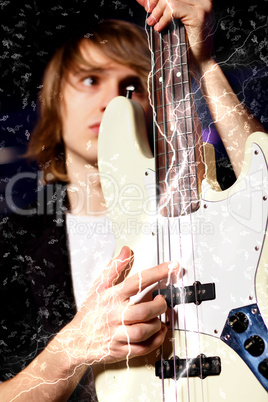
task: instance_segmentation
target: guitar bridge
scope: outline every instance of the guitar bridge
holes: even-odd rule
[[[155,365],[155,375],[161,379],[162,379],[162,375],[165,379],[171,379],[176,377],[177,380],[182,377],[199,377],[204,380],[206,377],[211,376],[219,375],[221,371],[221,362],[219,357],[207,357],[203,354],[191,359],[180,359],[179,357],[175,356],[175,364],[173,358],[168,360],[157,361]]]
[[[195,303],[196,305],[200,305],[202,301],[214,300],[216,297],[215,288],[215,284],[213,283],[202,284],[198,281],[191,286],[186,286],[182,288],[177,288],[173,286],[170,286],[165,289],[160,289],[160,294],[163,295],[167,303],[168,307],[174,306],[179,304],[188,303]],[[157,290],[153,292],[153,297],[156,297],[159,291]]]

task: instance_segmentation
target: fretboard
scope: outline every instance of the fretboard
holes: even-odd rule
[[[190,213],[198,208],[199,202],[199,183],[198,178],[196,136],[193,115],[193,104],[188,64],[186,35],[184,26],[177,21],[165,31],[159,34],[151,29],[150,34],[151,46],[153,58],[152,63],[152,100],[154,112],[154,140],[156,164],[157,191],[158,195],[160,213],[165,216],[177,216]]]

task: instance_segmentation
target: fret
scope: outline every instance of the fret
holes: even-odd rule
[[[181,186],[181,188],[178,188],[178,186],[173,186],[173,187],[168,184],[168,187],[166,181],[162,181],[158,183],[158,188],[159,186],[162,190],[165,197],[164,199],[167,201],[170,196],[174,196],[175,197],[178,193],[178,197],[175,198],[176,201],[176,203],[180,196],[187,194],[196,194],[198,191],[198,185],[197,180],[191,187],[189,186],[185,187]]]
[[[161,151],[158,155],[158,157],[170,155],[172,156],[174,153],[175,152],[181,152],[184,156],[184,154],[188,156],[188,162],[190,163],[189,159],[189,155],[193,154],[193,153],[195,150],[195,146],[190,146],[186,151],[185,148],[177,148],[176,150],[172,149],[170,149],[168,153],[161,153]]]
[[[177,204],[180,202],[180,197],[185,199],[186,196],[193,195],[197,196],[198,192],[198,188],[197,186],[178,189],[177,187],[172,188],[172,187],[167,188],[166,183],[167,182],[160,182],[159,185],[165,195],[165,197],[161,200],[167,202],[171,202]],[[188,202],[191,201],[191,198],[188,198]],[[198,201],[198,199],[193,199],[193,201]]]
[[[170,108],[172,107],[167,108],[166,115],[164,119],[163,109],[159,109],[157,112],[156,120],[158,124],[159,125],[160,125],[164,123],[164,121],[170,125],[170,129],[172,132],[177,130],[179,136],[181,133],[180,129],[178,132],[178,125],[180,128],[182,123],[185,123],[185,129],[186,133],[188,132],[192,132],[191,121],[192,117],[191,115],[191,111],[190,102],[183,107],[181,104],[174,105],[174,109]]]
[[[184,123],[185,119],[191,119],[191,116],[189,115],[185,117],[177,117],[177,115],[175,120],[175,118],[169,119],[166,120],[166,123],[169,123],[174,125],[174,127],[178,121],[178,123],[182,121],[183,121]],[[159,113],[159,115],[157,117],[157,122],[158,124],[162,124],[164,122],[160,119],[162,116],[163,115]],[[181,133],[179,132],[176,134],[181,135]],[[190,133],[193,133],[191,132],[193,131],[189,130]],[[174,128],[173,132],[175,130],[175,126]],[[176,111],[173,112],[176,113]],[[187,132],[186,133],[187,135]]]
[[[166,49],[172,49],[177,50],[178,45],[177,43],[175,44],[168,45],[163,47],[164,51]],[[178,44],[182,47],[185,47],[185,51],[186,51],[187,45],[185,42],[181,42]],[[154,51],[155,55],[159,53],[161,52],[159,51],[161,50],[157,49]]]
[[[176,132],[176,137],[178,137],[178,139],[182,138],[186,136],[189,137],[194,135],[192,130],[188,130],[190,131],[182,133]],[[163,141],[166,139],[167,141],[168,137],[166,136],[165,135],[165,139],[163,135],[160,135],[156,140],[156,142]]]
[[[173,135],[176,136],[178,145],[176,146],[176,150],[178,151],[181,149],[185,150],[187,153],[187,149],[183,148],[180,147],[180,143],[184,143],[186,139],[194,141],[193,133],[194,132],[190,131],[185,133],[179,133],[177,132]],[[172,136],[168,138],[168,136],[163,134],[158,139],[157,137],[156,142],[162,144],[166,141],[167,142],[169,142],[172,137],[173,139],[173,136]],[[170,145],[170,149],[167,151],[167,155],[169,152],[173,152],[173,149]],[[159,150],[160,155],[163,151],[163,149],[159,149]],[[189,150],[191,147],[191,145],[189,145]]]
[[[169,98],[173,96],[176,101],[176,105],[182,105],[187,102],[191,102],[189,96],[183,96],[183,92],[182,87],[183,86],[177,85],[171,90],[170,91],[170,87],[165,88],[163,92],[163,90],[156,89],[156,100],[160,101],[163,95],[163,94],[167,97],[165,105],[161,102],[162,103],[158,103],[158,107],[157,109],[158,111],[160,107],[167,107],[167,105],[171,107],[172,107],[172,101],[171,103]],[[190,88],[189,83],[184,83],[184,88]]]
[[[169,59],[165,60],[163,65],[161,65],[161,60],[158,60],[158,58],[155,62],[155,70],[154,68],[155,73],[159,73],[159,72],[171,70],[178,71],[178,70],[182,72],[183,68],[181,67],[186,67],[189,65],[185,62],[178,62],[178,56],[169,56],[168,55]],[[176,77],[179,78],[180,76]]]
[[[198,189],[190,190],[192,189],[185,189],[185,190],[170,192],[166,191],[166,197],[161,199],[161,205],[164,206],[168,207],[168,209],[172,210],[172,207],[177,206],[186,210],[188,206],[189,208],[193,202],[195,206],[198,201],[197,197],[198,191]]]
[[[188,149],[182,148],[184,147],[180,148],[178,148],[176,149],[177,153],[179,151],[187,153],[188,152],[192,150],[194,151],[195,149],[195,145],[191,145],[193,146],[189,146]],[[167,152],[167,156],[169,154],[171,154],[175,151],[172,149],[171,149]],[[159,156],[163,155],[166,155],[166,154],[160,152],[159,151],[158,156],[161,155]],[[164,141],[167,139],[163,138],[162,139]],[[159,142],[161,139],[158,139]]]
[[[196,180],[196,174],[195,176],[194,166],[188,169],[188,165],[187,167],[188,173],[182,176],[181,174],[181,170],[184,170],[184,165],[179,167],[179,168],[175,166],[174,168],[173,164],[167,171],[164,169],[158,169],[157,173],[159,178],[159,183],[164,181],[167,180],[174,185],[174,181],[175,182],[179,185],[180,183],[184,183],[183,187],[185,187],[185,185],[186,181],[193,182],[193,180]]]
[[[171,171],[166,174],[166,176],[160,174],[161,176],[159,180],[159,184],[164,183],[168,183],[168,185],[173,191],[182,189],[182,190],[195,188],[197,183],[195,175],[191,175],[188,177],[178,178],[177,174]],[[172,174],[172,172],[173,173],[173,177]]]
[[[158,155],[162,155],[166,157],[167,158],[167,160],[170,155],[172,156],[176,151],[180,156],[183,161],[186,154],[189,163],[189,159],[193,153],[193,156],[197,147],[193,146],[194,140],[193,136],[189,136],[188,140],[189,144],[189,148],[185,149],[186,138],[182,137],[180,138],[176,137],[176,143],[174,144],[168,143],[168,139],[163,137],[158,139],[156,143],[158,150]],[[166,152],[165,148],[165,144],[170,147],[169,148]],[[192,157],[195,158],[195,156]]]
[[[190,87],[190,83],[188,77],[189,76],[185,76],[185,73],[177,70],[169,69],[164,69],[166,70],[162,70],[161,75],[159,74],[155,74],[155,90],[159,92],[159,91],[164,90],[172,91],[174,89],[180,87],[182,88],[187,85]],[[172,79],[174,84],[174,88],[170,83]],[[164,77],[162,76],[162,72],[165,73]]]
[[[157,114],[161,112],[161,108],[167,109],[184,111],[185,110],[190,110],[190,114],[192,108],[190,95],[184,96],[185,89],[189,91],[190,87],[190,83],[184,83],[184,86],[179,85],[174,85],[174,87],[169,86],[165,88],[164,87],[164,91],[157,88],[155,92],[155,97],[157,106],[156,108]],[[165,101],[163,105],[163,95],[165,97]],[[183,92],[183,87],[185,88]]]
[[[172,109],[175,105],[175,109],[178,105],[179,106],[188,102],[188,105],[191,105],[191,103],[189,99],[182,99],[180,100],[174,101],[174,103],[166,103],[165,107]],[[162,109],[163,109],[163,105],[158,105],[155,109],[157,113]]]
[[[182,120],[183,121],[177,121],[175,124],[171,123],[167,123],[166,126],[163,122],[158,124],[159,138],[155,141],[159,142],[164,139],[164,136],[168,142],[176,136],[178,140],[184,136],[188,139],[193,132],[192,131],[191,123],[189,121],[188,123]],[[170,146],[172,149],[171,145]]]
[[[187,64],[186,62],[180,63],[177,62],[177,56],[172,56],[176,58],[175,59],[175,61],[172,61],[172,59],[171,55],[169,59],[165,61],[163,66],[157,69],[156,67],[155,72],[156,74],[163,71],[173,70],[177,71],[178,70],[184,70],[180,67],[186,66],[187,68]],[[176,77],[179,78],[180,76]],[[157,62],[156,65],[158,64]]]
[[[194,169],[194,165],[195,161],[191,161],[190,163],[189,161],[189,170],[188,175],[185,176],[191,177],[190,176],[195,174]],[[175,168],[179,168],[180,169],[184,167],[184,163],[172,163],[171,161],[170,166],[170,168],[175,169]],[[157,171],[165,170],[165,168],[162,164],[162,166],[159,166],[157,170],[159,170]],[[192,173],[191,171],[192,168]]]
[[[180,171],[185,169],[185,162],[181,162],[181,159],[176,160],[173,154],[168,160],[168,170],[166,170],[163,159],[159,158],[159,166],[157,169],[158,174],[160,174],[163,172],[167,174],[170,168],[171,169],[178,169],[178,172],[182,172]],[[187,163],[187,171],[184,176],[189,177],[195,174],[195,161],[193,160],[188,162]]]
[[[171,154],[170,152],[169,157],[170,155],[169,162],[169,167],[173,166],[176,167],[183,167],[185,162],[174,162],[174,154]],[[189,171],[191,170],[191,166],[193,163],[193,167],[195,162],[194,160],[191,161],[187,160],[187,164],[189,165]],[[157,167],[157,170],[165,169],[164,164],[159,164],[159,167]],[[160,154],[159,159],[161,162],[161,156]],[[164,158],[164,155],[163,156]]]
[[[183,65],[179,68],[167,67],[163,67],[160,71],[160,69],[154,73],[155,75],[155,80],[156,90],[159,90],[164,87],[165,88],[170,88],[169,81],[170,83],[170,77],[173,77],[174,83],[175,86],[186,85],[184,84],[189,83],[189,78],[187,74],[183,69]]]
[[[175,81],[174,85],[170,85],[168,84],[164,86],[164,89],[167,90],[172,90],[176,87],[181,87],[186,85],[189,84],[189,81],[187,80],[179,82],[176,83]],[[156,88],[156,91],[162,91],[162,84],[161,82],[161,87]]]
[[[166,164],[168,169],[173,166],[182,168],[187,163],[189,167],[189,171],[191,171],[193,164],[193,169],[195,169],[195,165],[194,150],[193,150],[186,155],[185,154],[185,150],[177,151],[178,150],[171,152],[167,154],[169,155],[163,154],[158,155],[157,160],[158,163],[157,170],[164,169],[166,169]],[[186,158],[186,162],[185,161]]]
[[[164,184],[160,190],[162,194],[165,194],[165,196],[160,198],[160,203],[159,205],[160,211],[163,216],[169,216],[174,217],[188,214],[193,211],[197,210],[199,206],[198,190],[192,191],[189,190],[184,192],[176,192],[173,194],[169,194],[166,190]]]

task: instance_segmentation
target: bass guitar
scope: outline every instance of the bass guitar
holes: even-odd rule
[[[150,46],[153,50],[152,87],[152,103],[154,115],[154,158],[148,142],[143,112],[139,104],[123,97],[115,98],[108,106],[103,118],[99,142],[99,166],[102,185],[116,240],[116,253],[127,243],[135,252],[135,261],[131,273],[170,260],[178,260],[185,269],[185,275],[179,280],[159,285],[156,292],[163,294],[169,307],[167,314],[162,318],[169,327],[165,342],[161,348],[142,358],[135,358],[111,365],[97,365],[94,370],[97,394],[100,402],[109,401],[135,402],[139,401],[250,402],[254,401],[263,402],[268,401],[268,243],[267,236],[268,196],[268,140],[266,134],[259,132],[253,134],[247,139],[243,168],[237,180],[229,189],[222,191],[216,179],[214,150],[211,145],[202,143],[194,113],[187,59],[187,43],[184,26],[175,21],[168,29],[159,34],[151,30],[150,37]],[[150,298],[154,297],[151,290],[145,290]]]

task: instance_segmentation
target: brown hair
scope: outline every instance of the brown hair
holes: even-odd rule
[[[68,72],[74,69],[79,65],[89,63],[82,57],[79,45],[83,40],[87,40],[100,48],[104,54],[113,60],[122,64],[130,67],[137,71],[146,88],[148,74],[150,70],[150,53],[148,47],[146,35],[143,29],[126,21],[106,20],[99,24],[88,34],[68,40],[64,45],[57,50],[46,68],[43,80],[43,86],[39,98],[39,104],[40,118],[31,136],[28,149],[26,156],[37,161],[44,174],[44,182],[50,182],[59,180],[68,181],[65,163],[65,159],[64,144],[62,138],[62,124],[61,105],[62,95],[61,93],[63,80],[67,78]]]

